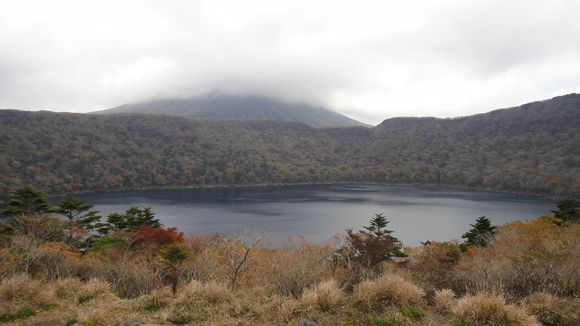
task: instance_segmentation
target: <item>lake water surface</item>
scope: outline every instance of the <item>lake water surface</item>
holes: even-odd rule
[[[327,185],[265,186],[250,187],[166,189],[128,191],[82,195],[78,197],[90,204],[104,216],[114,212],[122,213],[132,205],[150,208],[166,227],[176,227],[183,233],[219,233],[228,235],[243,229],[265,231],[271,236],[277,238],[300,234],[312,236],[314,241],[321,242],[338,233],[344,234],[346,229],[351,228],[356,231],[367,225],[375,213],[383,213],[390,222],[387,227],[406,246],[418,246],[422,240],[447,241],[460,238],[480,216],[487,216],[495,226],[518,220],[526,220],[549,214],[555,207],[555,201],[543,198],[502,193],[438,187],[394,186],[355,184]]]

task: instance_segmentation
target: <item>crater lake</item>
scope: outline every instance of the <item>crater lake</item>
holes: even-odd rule
[[[270,236],[277,239],[300,234],[312,237],[314,242],[321,242],[337,234],[345,234],[345,229],[361,230],[375,214],[383,213],[389,222],[386,228],[406,246],[414,247],[425,241],[449,241],[460,238],[480,216],[487,216],[495,226],[518,220],[527,220],[550,214],[555,207],[555,201],[546,198],[504,193],[440,187],[371,185],[367,184],[317,184],[311,185],[266,186],[209,188],[154,189],[78,195],[78,198],[95,205],[94,210],[100,211],[104,222],[107,215],[115,212],[122,213],[131,206],[150,207],[162,224],[167,227],[176,227],[186,235],[192,233],[220,234],[229,235],[244,229],[264,231]]]

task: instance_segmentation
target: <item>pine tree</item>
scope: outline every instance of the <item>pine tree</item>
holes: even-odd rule
[[[399,240],[390,234],[394,231],[385,229],[389,222],[383,214],[375,214],[375,217],[370,220],[370,225],[362,227],[367,231],[362,230],[355,234],[351,229],[346,230],[347,232],[348,250],[342,249],[343,252],[351,252],[354,256],[353,258],[368,267],[376,266],[382,262],[397,257],[405,257],[404,253],[401,251],[402,245]]]
[[[85,204],[85,200],[76,199],[69,193],[67,193],[64,199],[58,203],[54,204],[59,208],[55,208],[55,212],[66,217],[68,221],[66,229],[67,233],[67,239],[66,241],[68,245],[79,247],[83,245],[81,239],[84,235],[88,235],[92,230],[96,228],[97,224],[96,224],[101,218],[98,211],[89,211],[94,205]]]
[[[25,186],[12,192],[10,196],[10,199],[7,204],[7,208],[0,212],[2,216],[11,217],[15,217],[24,214],[33,214],[37,215],[42,214],[47,214],[53,212],[52,206],[40,190],[36,190],[29,186]]]
[[[580,223],[580,201],[578,200],[567,198],[563,198],[565,199],[557,200],[556,205],[557,209],[550,211],[554,213],[554,217],[561,220],[565,223]]]
[[[388,235],[394,231],[390,230],[385,230],[386,227],[389,222],[383,214],[382,213],[380,214],[375,214],[375,217],[370,220],[370,226],[363,226],[363,228],[367,231],[358,231],[365,234],[372,234],[379,237],[383,237]]]
[[[179,279],[177,273],[179,266],[186,260],[189,255],[185,245],[181,243],[176,242],[166,246],[165,248],[158,251],[158,256],[163,259],[164,263],[166,266],[166,276],[171,282],[172,292],[175,297],[177,292],[177,287]]]
[[[151,207],[145,207],[141,209],[135,206],[131,206],[124,214],[114,213],[108,215],[107,220],[108,224],[102,223],[97,226],[99,234],[108,234],[109,232],[117,230],[134,232],[138,231],[141,226],[144,225],[154,228],[162,226],[158,219],[155,218],[155,213],[151,211]]]
[[[461,237],[467,239],[463,247],[464,249],[466,246],[485,247],[489,242],[489,238],[496,232],[496,226],[491,225],[491,220],[484,216],[482,216],[477,219],[475,224],[469,224],[472,228]]]

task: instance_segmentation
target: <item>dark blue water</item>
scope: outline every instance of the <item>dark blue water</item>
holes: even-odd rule
[[[338,233],[344,234],[346,229],[361,230],[376,213],[383,213],[390,222],[387,227],[406,246],[418,246],[422,240],[447,241],[460,238],[480,216],[487,216],[495,226],[518,220],[526,220],[549,214],[555,207],[554,201],[548,199],[528,196],[461,189],[436,187],[362,185],[347,184],[343,185],[310,185],[188,189],[168,189],[128,191],[77,196],[95,207],[104,216],[114,212],[122,213],[132,205],[150,207],[165,226],[174,227],[185,233],[219,233],[228,235],[243,229],[265,231],[271,236],[277,238],[300,234],[311,236],[319,243]]]

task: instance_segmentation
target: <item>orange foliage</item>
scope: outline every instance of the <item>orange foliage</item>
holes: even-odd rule
[[[476,250],[472,255],[466,256],[460,261],[455,270],[455,275],[458,281],[467,289],[501,290],[515,297],[521,297],[537,291],[544,291],[555,294],[568,296],[580,292],[580,276],[578,272],[580,265],[580,225],[572,225],[568,227],[560,227],[547,218],[539,218],[531,221],[523,222],[518,221],[499,227],[496,235],[492,240],[489,247]]]
[[[450,272],[458,262],[462,254],[459,244],[456,241],[452,242],[432,242],[416,248],[409,248],[404,251],[410,257],[407,267],[425,281],[432,285],[436,289],[450,288],[453,284],[453,280],[450,276]]]
[[[166,246],[175,242],[180,243],[185,243],[185,240],[183,236],[183,232],[178,232],[176,227],[171,228],[167,228],[159,227],[155,228],[145,225],[141,225],[140,230],[133,235],[133,245],[137,248],[153,247],[158,249]]]

